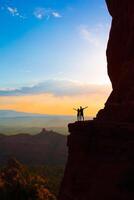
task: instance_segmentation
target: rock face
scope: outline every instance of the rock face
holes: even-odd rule
[[[108,69],[108,73],[112,83],[113,87],[113,89],[116,89],[121,85],[126,82],[124,78],[128,79],[128,77],[126,76],[132,77],[129,75],[131,75],[130,71],[132,66],[131,65],[134,61],[134,1],[130,0],[126,1],[127,0],[106,0],[108,7],[110,13],[113,19],[112,24],[109,41],[107,51]]]
[[[129,127],[129,124],[113,123],[108,123],[97,121],[88,121],[84,123],[82,122],[78,122],[69,125],[69,130],[71,134],[68,137],[68,142],[69,152],[68,161],[66,167],[65,173],[60,192],[59,200],[97,200],[101,199],[106,200],[125,200],[134,199],[134,126]]]
[[[59,195],[59,200],[97,200],[101,199],[106,200],[125,200],[134,199],[134,77],[133,79],[134,71],[134,0],[106,0],[107,6],[112,18],[112,25],[107,50],[108,72],[113,88],[113,90],[105,105],[105,108],[98,113],[97,117],[93,121],[81,122],[77,122],[73,124],[69,124],[69,130],[70,134],[68,137],[68,159],[64,176]]]
[[[98,117],[100,119],[110,120],[115,121],[134,122],[134,77],[133,79],[134,71],[134,1],[130,0],[126,1],[127,0],[106,0],[107,5],[110,13],[112,17],[112,24],[107,50],[108,72],[113,87],[113,91],[105,105],[105,109],[99,112]]]

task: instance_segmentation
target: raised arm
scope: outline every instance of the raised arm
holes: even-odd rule
[[[82,109],[87,109],[88,107],[88,106],[84,108]]]
[[[73,110],[77,111],[77,109],[73,108]]]

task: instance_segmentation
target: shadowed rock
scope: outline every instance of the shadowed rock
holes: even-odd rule
[[[105,106],[104,110],[101,110],[98,114],[98,119],[102,119],[115,121],[134,122],[134,77],[133,79],[134,71],[134,1],[130,0],[129,1],[123,0],[106,0],[109,11],[112,17],[112,24],[108,44],[107,51],[108,73],[113,86],[113,90]]]

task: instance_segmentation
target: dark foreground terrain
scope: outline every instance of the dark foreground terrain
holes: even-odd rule
[[[54,167],[49,166],[37,167],[32,167],[30,168],[25,165],[24,165],[14,158],[8,160],[7,164],[0,169],[0,199],[3,200],[56,200],[58,193],[60,185],[61,180],[63,175],[64,167]]]
[[[10,199],[19,200],[25,200],[29,199],[34,200],[55,200],[58,195],[60,186],[64,171],[64,167],[66,162],[67,155],[66,142],[66,136],[57,133],[52,131],[48,131],[44,128],[39,134],[35,135],[22,134],[7,136],[0,134],[0,200],[12,200]]]

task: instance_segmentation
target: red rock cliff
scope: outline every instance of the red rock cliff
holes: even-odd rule
[[[69,152],[68,159],[64,176],[60,191],[59,200],[124,200],[129,200],[134,199],[134,126],[129,124],[113,123],[109,123],[97,121],[78,122],[69,125],[69,130],[71,134],[68,137],[68,144]]]
[[[123,76],[125,79],[127,72],[131,75],[130,72],[131,68],[130,63],[134,63],[134,1],[130,0],[106,0],[108,7],[110,13],[113,19],[112,20],[112,24],[109,41],[108,44],[107,52],[108,68],[108,73],[110,78],[112,82],[113,88],[114,89],[118,88],[119,84],[123,84]]]
[[[110,120],[115,121],[134,122],[134,77],[133,79],[134,73],[134,1],[130,0],[106,0],[107,5],[110,13],[112,17],[112,24],[108,44],[107,51],[108,73],[113,87],[113,91],[110,96],[106,104],[105,109],[99,112],[98,117],[100,119]]]

